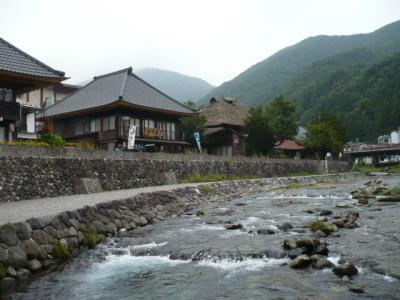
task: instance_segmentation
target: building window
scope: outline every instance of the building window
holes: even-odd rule
[[[103,127],[102,130],[105,131],[110,130],[114,130],[115,128],[115,116],[110,116],[106,117],[103,117],[102,122]]]
[[[90,130],[93,134],[93,132],[97,132],[101,131],[101,118],[95,118],[97,119],[92,119],[90,125]]]
[[[0,88],[0,101],[11,102],[13,102],[13,90],[11,89],[4,88]]]
[[[174,140],[176,139],[176,135],[175,133],[176,127],[175,123],[171,122],[159,121],[158,124],[158,128],[160,129],[161,133],[161,139],[168,140]]]

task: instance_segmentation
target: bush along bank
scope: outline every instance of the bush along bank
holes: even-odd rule
[[[32,274],[39,273],[45,270],[55,270],[60,265],[86,248],[94,248],[104,237],[115,234],[122,230],[132,230],[139,226],[144,226],[150,223],[157,222],[171,216],[177,216],[196,208],[202,203],[215,199],[221,199],[225,201],[246,193],[253,193],[264,189],[273,188],[294,182],[308,184],[316,183],[320,180],[351,177],[355,174],[339,174],[327,176],[312,176],[300,178],[274,178],[255,180],[231,181],[207,184],[195,187],[178,188],[172,191],[161,191],[150,193],[144,193],[128,199],[113,201],[92,206],[86,206],[80,209],[61,213],[52,217],[32,218],[20,223],[8,223],[0,227],[0,287],[3,292],[14,290],[19,284],[29,281]]]

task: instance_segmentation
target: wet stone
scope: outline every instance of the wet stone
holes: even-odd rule
[[[8,266],[6,270],[6,275],[10,277],[15,277],[13,278],[17,277],[17,273],[15,269],[11,266]]]
[[[32,230],[31,226],[27,222],[24,222],[20,223],[16,223],[15,225],[17,237],[21,240],[26,240],[30,239]]]
[[[346,276],[350,277],[354,276],[358,274],[358,271],[356,267],[353,263],[349,262],[344,263],[346,264],[336,266],[332,269],[333,273],[340,277]]]
[[[40,248],[36,241],[32,240],[26,240],[22,242],[23,248],[26,254],[28,259],[30,259],[38,257],[40,252]]]
[[[42,267],[42,266],[39,260],[35,259],[28,261],[27,266],[28,270],[32,272],[33,273],[38,272]]]
[[[22,269],[18,269],[17,273],[17,277],[18,281],[26,281],[30,278],[31,274],[32,273],[28,270],[24,268],[20,268]]]
[[[349,287],[349,290],[355,293],[361,294],[364,293],[365,287],[364,285],[358,284],[354,284]]]
[[[292,224],[287,222],[286,222],[282,224],[277,227],[281,230],[285,230],[283,231],[289,230],[294,228]]]
[[[294,268],[292,269],[297,269],[306,268],[311,264],[311,260],[309,256],[307,255],[299,255],[301,256],[297,256],[294,260],[289,263],[289,267]]]
[[[16,229],[14,225],[10,223],[9,223],[0,227],[0,242],[8,246],[13,246],[17,245],[18,241],[18,238],[16,233]]]
[[[12,266],[17,269],[25,266],[27,262],[27,258],[26,254],[22,248],[18,246],[13,246],[8,249],[8,263]]]
[[[5,277],[4,279],[0,281],[0,290],[8,292],[13,291],[15,290],[17,286],[17,282],[15,278],[9,277]]]

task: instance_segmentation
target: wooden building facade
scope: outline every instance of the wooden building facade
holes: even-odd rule
[[[192,115],[193,111],[187,108],[177,101],[161,92],[134,74],[131,67],[116,72],[96,77],[88,84],[66,98],[45,110],[45,118],[49,128],[70,142],[85,144],[89,147],[93,147],[110,150],[117,149],[126,149],[129,129],[133,124],[136,128],[135,151],[150,151],[183,152],[188,143],[184,141],[179,122],[180,117]]]
[[[24,52],[4,40],[0,37],[0,142],[11,141],[17,138],[19,129],[24,130],[26,126],[22,122],[18,122],[24,114],[24,109],[31,110],[30,106],[21,105],[17,100],[17,95],[29,92],[36,89],[45,87],[50,85],[57,84],[66,79],[63,72],[55,70],[46,65]]]

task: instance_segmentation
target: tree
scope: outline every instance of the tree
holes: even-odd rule
[[[246,121],[246,129],[248,133],[247,146],[248,154],[266,155],[271,151],[277,142],[287,139],[292,139],[297,132],[297,127],[295,115],[296,109],[294,104],[286,100],[283,96],[278,95],[270,104],[251,109],[248,117]]]
[[[306,133],[306,137],[303,142],[306,147],[317,154],[320,157],[324,157],[327,152],[330,152],[336,155],[341,151],[342,144],[338,137],[337,133],[333,127],[329,123],[325,122],[319,123],[310,123],[307,127],[308,132]]]
[[[315,120],[314,123],[326,123],[330,125],[335,131],[337,136],[337,139],[343,144],[347,142],[349,138],[348,132],[346,127],[344,123],[336,114],[328,112],[323,112],[319,114],[318,120]]]
[[[195,102],[191,100],[186,100],[188,101],[181,103],[184,105],[188,108],[195,111],[197,110],[197,106]]]
[[[278,95],[266,108],[266,116],[268,120],[268,124],[270,128],[274,135],[275,142],[282,141],[286,139],[291,139],[295,136],[297,132],[296,111],[296,106],[291,102],[285,99],[282,95]]]
[[[185,135],[185,140],[189,142],[194,143],[195,141],[193,135],[194,132],[197,131],[202,132],[202,129],[207,120],[206,119],[203,115],[197,113],[193,116],[181,118],[180,120],[181,124],[181,128]]]
[[[273,148],[274,144],[274,139],[273,134],[269,126],[265,111],[265,107],[259,106],[260,107],[250,109],[249,116],[246,120],[246,131],[248,132],[247,145],[246,150],[249,155],[255,154],[260,155],[265,155],[269,153]]]

